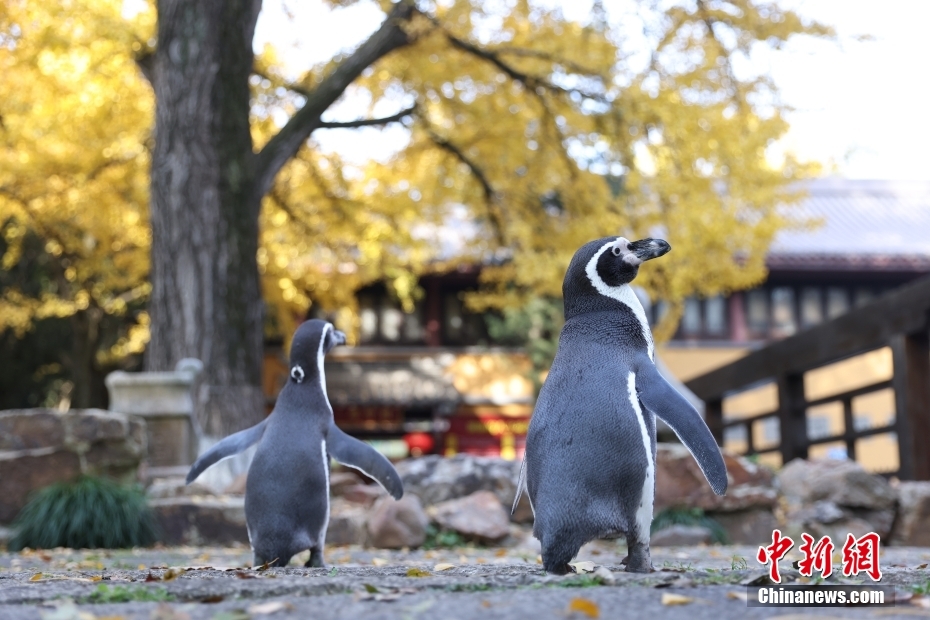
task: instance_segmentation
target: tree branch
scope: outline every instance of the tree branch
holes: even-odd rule
[[[555,85],[543,77],[531,75],[518,70],[502,59],[499,52],[483,49],[444,30],[444,33],[451,45],[455,48],[491,63],[512,79],[522,83],[529,89],[535,92],[540,88],[547,90],[568,94],[574,92],[586,98],[604,103],[611,103],[604,95],[583,91],[579,89],[568,89]],[[513,55],[514,49],[509,49],[505,52]]]
[[[435,145],[451,154],[468,168],[474,178],[478,181],[482,188],[489,217],[500,245],[506,245],[502,215],[499,210],[498,196],[483,169],[461,149],[453,143],[427,128],[427,132],[431,140]]]
[[[369,119],[359,119],[354,121],[338,122],[325,122],[321,121],[318,125],[318,128],[355,128],[369,126],[383,125],[399,121],[404,118],[413,114],[416,109],[416,104],[389,117]]]
[[[342,94],[349,85],[369,66],[392,51],[412,42],[413,37],[407,33],[404,27],[417,12],[411,0],[399,0],[379,29],[338,66],[313,90],[307,93],[305,104],[265,146],[256,156],[254,191],[260,196],[267,193],[275,176],[284,164],[296,154],[302,144],[321,123],[321,116]]]

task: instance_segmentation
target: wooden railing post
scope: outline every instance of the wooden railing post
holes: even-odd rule
[[[723,447],[724,441],[722,398],[718,397],[705,401],[705,421],[707,425],[719,446]]]
[[[930,451],[927,447],[927,442],[930,437],[930,330],[925,329],[919,332],[897,336],[892,343],[894,376],[892,380],[895,392],[896,414],[895,425],[899,448],[900,462],[899,477],[906,480],[930,480]]]
[[[846,445],[847,455],[847,459],[856,461],[856,436],[855,421],[851,397],[842,399],[844,419],[844,437]]]
[[[780,451],[784,465],[796,458],[808,458],[808,441],[806,423],[806,406],[803,373],[783,375],[778,378],[780,437]]]

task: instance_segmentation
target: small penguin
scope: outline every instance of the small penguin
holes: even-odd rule
[[[207,468],[221,459],[239,453],[257,443],[257,448],[248,472],[245,500],[247,530],[256,565],[268,563],[285,567],[293,555],[309,548],[311,555],[305,566],[322,567],[324,542],[329,519],[329,473],[330,457],[375,479],[397,500],[403,496],[402,481],[390,461],[370,446],[342,432],[334,423],[333,412],[327,395],[324,372],[324,357],[333,347],[346,343],[345,335],[328,322],[314,319],[299,325],[291,345],[289,380],[279,394],[275,408],[267,418],[255,426],[226,437],[199,457],[190,470],[186,480],[189,485]]]
[[[563,281],[565,320],[553,364],[538,397],[528,434],[515,503],[525,489],[535,516],[534,535],[541,543],[544,570],[562,575],[569,570],[568,562],[577,554],[582,545],[594,539],[624,535],[628,544],[627,571],[646,572],[652,570],[649,546],[655,488],[656,416],[664,420],[691,452],[714,492],[721,496],[727,489],[727,471],[719,448],[699,413],[659,373],[654,362],[654,344],[644,311],[629,283],[634,279],[642,262],[665,255],[671,248],[666,241],[647,238],[633,243],[622,237],[609,237],[587,243],[575,253]]]

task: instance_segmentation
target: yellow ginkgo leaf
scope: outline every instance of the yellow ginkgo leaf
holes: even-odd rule
[[[675,605],[684,605],[692,603],[694,599],[690,597],[672,593],[663,593],[661,600],[662,605],[666,605],[670,606]]]
[[[577,597],[570,601],[567,611],[570,613],[580,613],[590,618],[599,618],[600,613],[599,606],[593,601],[589,599]]]

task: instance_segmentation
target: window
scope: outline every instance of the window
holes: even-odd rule
[[[377,338],[378,317],[373,306],[373,298],[366,296],[359,298],[360,334],[360,338],[361,342],[369,342]]]
[[[769,312],[767,291],[763,289],[750,290],[746,295],[747,313],[747,323],[750,330],[759,333],[766,333],[768,329],[768,318]]]
[[[801,323],[802,327],[807,327],[821,323],[823,319],[823,311],[821,289],[817,287],[804,287],[801,291]]]
[[[708,334],[717,336],[726,334],[727,329],[725,300],[718,295],[705,300],[705,327]]]
[[[827,316],[830,320],[848,311],[849,305],[848,295],[846,289],[839,287],[827,287]]]
[[[685,300],[682,322],[682,330],[685,335],[696,335],[701,333],[701,320],[700,303],[698,299],[690,297]]]
[[[394,307],[384,300],[381,307],[381,336],[386,340],[390,342],[394,342],[400,339],[401,334],[400,329],[404,320],[404,316],[400,309]]]
[[[827,416],[819,415],[808,415],[806,418],[806,428],[808,439],[813,440],[830,436],[831,432],[830,427],[830,421]]]
[[[797,331],[797,324],[795,312],[795,299],[794,290],[789,287],[777,287],[772,289],[771,297],[772,309],[773,334],[777,337],[782,337],[791,335]]]

